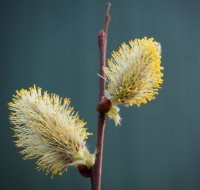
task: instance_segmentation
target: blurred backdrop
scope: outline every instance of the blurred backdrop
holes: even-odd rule
[[[120,44],[134,38],[140,38],[144,36],[153,37],[162,44],[162,63],[165,68],[164,73],[164,84],[156,100],[140,107],[121,108],[122,126],[115,128],[113,121],[108,121],[106,130],[105,139],[103,169],[102,190],[123,190],[127,189],[140,190],[200,190],[200,73],[200,26],[199,22],[200,16],[200,0],[127,0],[121,1],[113,0],[111,11],[112,18],[109,30],[108,41],[108,57],[112,51],[117,49]],[[98,98],[98,70],[99,60],[97,34],[102,27],[104,16],[105,1],[101,0],[76,1],[70,0],[0,0],[0,7],[0,151],[0,190],[90,190],[90,181],[81,177],[75,169],[71,168],[61,176],[51,177],[35,170],[35,160],[23,161],[13,143],[11,126],[8,120],[8,113],[7,105],[16,89],[27,88],[35,84],[50,92],[54,92],[64,97],[70,97],[75,108],[88,123],[89,131],[95,134],[89,138],[89,149],[94,152],[97,121],[96,105]]]

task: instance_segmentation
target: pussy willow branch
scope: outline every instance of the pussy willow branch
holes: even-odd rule
[[[99,113],[98,114],[98,122],[97,137],[96,152],[97,150],[95,163],[92,172],[92,178],[91,176],[92,184],[92,190],[100,190],[101,188],[101,184],[102,166],[103,150],[104,138],[104,134],[106,123],[106,112],[104,111],[100,111],[97,109]],[[105,103],[104,99],[105,83],[105,75],[103,70],[102,69],[103,65],[104,67],[106,63],[106,57],[107,39],[107,35],[110,19],[109,10],[110,12],[111,3],[107,3],[106,6],[105,19],[103,29],[99,32],[98,37],[100,56],[100,63],[99,74],[103,77],[99,77],[99,105],[104,107]]]

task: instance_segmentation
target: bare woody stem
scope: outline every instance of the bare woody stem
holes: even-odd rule
[[[109,10],[110,12],[111,3],[107,3],[106,6],[105,19],[103,29],[99,32],[98,37],[100,56],[100,63],[99,74],[104,78],[99,77],[99,103],[97,108],[98,114],[98,122],[97,137],[96,152],[97,150],[95,163],[92,171],[92,175],[91,179],[92,183],[92,190],[101,190],[101,184],[102,166],[103,150],[104,138],[104,134],[106,123],[106,114],[107,110],[105,109],[104,109],[109,102],[104,98],[105,84],[105,76],[104,72],[102,68],[106,63],[106,57],[107,39],[107,35],[110,19]]]

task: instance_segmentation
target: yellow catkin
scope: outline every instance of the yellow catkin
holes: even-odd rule
[[[108,61],[108,66],[103,68],[108,81],[107,90],[106,89],[107,98],[111,99],[113,105],[123,104],[124,105],[129,106],[145,104],[149,101],[155,99],[155,97],[158,93],[158,89],[160,88],[163,81],[162,79],[163,75],[162,71],[164,67],[161,67],[161,45],[152,38],[146,38],[141,39],[136,39],[133,41],[129,41],[128,45],[124,43],[120,46],[118,51],[112,53],[111,57]]]
[[[43,94],[41,88],[36,88],[35,86],[27,90],[23,89],[19,91],[16,91],[16,95],[14,95],[12,101],[8,105],[11,112],[9,118],[14,127],[13,128],[16,146],[23,149],[19,152],[24,156],[24,159],[31,159],[36,158],[37,169],[45,171],[46,174],[51,173],[54,175],[58,174],[59,175],[63,173],[71,164],[73,166],[84,165],[90,168],[94,163],[94,154],[90,154],[86,146],[86,140],[90,134],[87,132],[87,128],[84,127],[86,123],[80,119],[78,114],[74,112],[74,108],[70,106],[70,99],[66,98],[64,100],[55,94],[49,94],[45,91]]]

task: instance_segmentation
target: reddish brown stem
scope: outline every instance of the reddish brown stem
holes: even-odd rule
[[[102,166],[103,150],[104,138],[104,134],[106,123],[106,113],[101,111],[100,112],[98,108],[97,110],[99,111],[98,116],[98,125],[97,134],[96,157],[95,163],[92,172],[92,179],[91,177],[92,183],[92,190],[101,190],[101,184]],[[104,100],[103,102],[104,97],[105,85],[105,79],[104,81],[105,76],[104,72],[102,69],[103,65],[104,67],[106,63],[106,58],[107,38],[107,33],[109,25],[110,19],[109,10],[110,12],[111,3],[107,3],[106,6],[105,20],[103,30],[99,32],[98,37],[100,56],[100,64],[99,73],[102,77],[99,78],[99,106],[104,105]],[[105,109],[100,109],[103,110]]]

